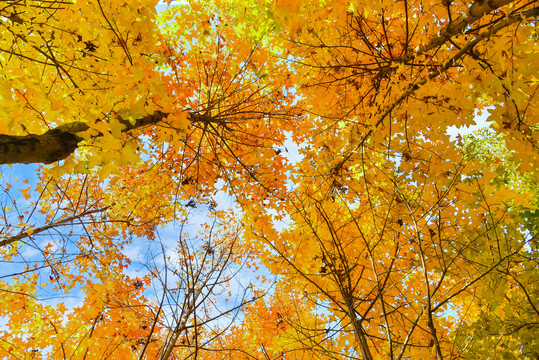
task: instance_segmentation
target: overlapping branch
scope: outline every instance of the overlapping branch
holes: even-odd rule
[[[59,126],[39,135],[32,134],[23,136],[7,135],[0,134],[0,164],[9,164],[22,163],[26,164],[35,163],[40,163],[49,164],[64,159],[73,154],[83,140],[82,133],[90,129],[89,123],[81,121],[76,121]],[[170,115],[160,111],[156,111],[132,122],[121,118],[117,120],[124,126],[122,132],[126,132],[147,126],[157,124]],[[208,122],[209,117],[192,112],[189,116],[190,122]],[[96,138],[104,134],[98,134],[93,137]]]
[[[390,115],[393,110],[428,82],[444,73],[453,66],[459,60],[471,51],[475,45],[488,38],[505,28],[519,21],[530,19],[536,19],[539,15],[539,6],[528,10],[515,13],[507,17],[495,25],[482,32],[467,43],[441,67],[427,77],[411,85],[389,106],[379,115],[374,128],[372,128],[354,145],[344,154],[344,159],[333,168],[334,173],[338,172],[355,152],[363,146],[365,142],[373,133],[376,128]],[[452,25],[450,24],[439,32],[435,38],[418,47],[416,52],[411,52],[404,55],[398,62],[406,62],[411,60],[420,54],[441,45],[450,40],[452,36],[458,34]],[[482,8],[482,11],[477,10],[472,13],[471,9],[477,4],[482,2],[475,3],[470,9],[470,14],[476,13],[474,19],[478,19],[479,14],[483,15],[503,5],[508,1],[495,1],[491,6],[490,10]],[[467,19],[472,18],[462,15]],[[471,24],[471,20],[466,24]]]

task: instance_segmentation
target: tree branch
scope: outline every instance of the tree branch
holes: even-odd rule
[[[8,135],[0,134],[0,165],[5,164],[25,163],[23,164],[40,163],[49,164],[66,158],[75,152],[79,145],[84,140],[81,134],[91,128],[86,122],[76,121],[51,129],[40,135],[31,134],[23,136]],[[141,118],[137,119],[133,122],[119,117],[118,120],[124,127],[122,130],[123,133],[142,127],[156,124],[160,122],[170,114],[158,110]],[[226,126],[226,123],[221,119],[214,118],[209,115],[199,113],[195,111],[189,110],[188,119],[193,123],[214,123],[220,126]],[[93,138],[101,137],[103,134],[97,134]]]
[[[488,38],[503,29],[517,22],[527,19],[537,19],[539,16],[539,6],[525,11],[518,12],[509,16],[499,23],[478,35],[466,44],[442,66],[430,75],[411,85],[388,107],[381,114],[375,124],[374,128],[372,128],[363,136],[359,142],[346,152],[345,158],[332,168],[332,173],[337,173],[357,150],[362,147],[365,142],[379,125],[387,118],[395,108],[429,81],[441,75],[455,64],[455,62],[464,56],[476,45],[481,41]],[[424,45],[417,51],[421,52],[430,49],[430,45]],[[426,44],[431,44],[438,43],[433,40]],[[408,56],[406,54],[400,61]],[[450,34],[446,30],[444,33]]]
[[[90,210],[85,211],[79,214],[74,215],[45,225],[40,227],[25,230],[16,235],[0,239],[0,247],[5,246],[17,241],[30,237],[28,230],[31,230],[33,235],[36,235],[44,231],[57,227],[71,224],[76,220],[86,216],[105,211],[110,207],[108,206],[101,208]]]
[[[80,142],[84,140],[79,134],[90,129],[90,126],[85,122],[77,121],[71,123],[65,124],[50,130],[40,135],[33,134],[24,136],[4,135],[0,135],[0,164],[7,164],[22,163],[26,164],[35,163],[42,163],[47,164],[64,159],[71,155],[78,147]],[[134,123],[120,118],[119,122],[124,125],[123,133],[141,127],[158,123],[165,118],[169,114],[157,111],[152,114],[136,119]],[[196,114],[191,116],[193,122],[197,120],[192,117],[202,117]],[[101,133],[95,136],[98,137],[103,135]]]
[[[464,14],[455,19],[437,33],[435,37],[432,38],[427,42],[408,52],[395,61],[406,63],[412,60],[418,56],[430,50],[437,48],[456,35],[463,32],[468,26],[479,19],[483,16],[499,8],[512,2],[514,0],[476,0],[468,9]]]

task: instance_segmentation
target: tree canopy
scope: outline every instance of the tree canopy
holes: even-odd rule
[[[159,5],[156,0],[7,0],[0,3],[0,154],[2,190],[0,245],[0,357],[14,359],[535,359],[539,358],[538,189],[539,172],[538,31],[539,6],[532,0],[429,1],[261,0],[168,1]],[[481,117],[484,127],[468,136],[455,131],[475,124]],[[24,170],[33,180],[20,181],[9,174]],[[223,206],[223,193],[232,204]]]

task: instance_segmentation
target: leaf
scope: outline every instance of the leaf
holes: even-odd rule
[[[28,200],[31,196],[30,194],[31,188],[29,187],[25,189],[21,189],[20,191],[23,195],[26,200]]]

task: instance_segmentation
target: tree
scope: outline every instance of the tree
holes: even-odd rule
[[[47,258],[50,246],[35,241],[36,235],[77,222],[86,233],[75,240],[66,234],[76,261],[47,259],[43,264],[68,291],[97,288],[100,295],[131,286],[124,273],[125,257],[121,249],[133,237],[154,240],[161,226],[181,219],[194,206],[216,207],[213,195],[222,186],[241,208],[241,241],[229,241],[226,233],[215,242],[251,266],[263,265],[278,281],[266,295],[254,289],[252,301],[239,301],[240,320],[205,335],[189,349],[181,341],[188,322],[196,334],[203,334],[204,322],[188,316],[194,304],[187,299],[208,284],[193,273],[212,280],[226,268],[209,260],[209,250],[179,242],[186,300],[176,301],[184,315],[158,312],[139,291],[125,291],[123,302],[149,310],[138,315],[153,321],[155,332],[136,335],[145,344],[160,344],[147,353],[140,348],[107,356],[138,357],[267,358],[426,358],[535,358],[539,316],[537,300],[537,232],[532,222],[537,210],[538,124],[536,92],[538,67],[536,26],[539,9],[533,1],[511,0],[430,2],[406,0],[395,3],[356,1],[218,1],[172,6],[158,16],[151,1],[107,2],[95,1],[85,3],[8,1],[0,11],[2,18],[0,107],[2,163],[54,163],[40,169],[35,208],[48,215],[44,220],[4,210],[3,257],[13,263],[32,242]],[[45,308],[37,298],[30,302],[41,318],[70,319],[54,336],[81,344],[69,329],[86,324],[88,340],[100,318],[96,295],[85,296],[86,319],[69,316],[62,307]],[[38,293],[37,270],[29,266],[22,276],[1,285],[13,300],[2,308],[14,320],[23,311],[12,305]],[[489,111],[490,127],[497,133],[452,141],[447,126],[470,126],[479,113]],[[103,333],[112,332],[114,320],[129,329],[137,322],[123,310],[114,310]],[[301,159],[290,159],[285,150],[286,138],[301,146]],[[19,335],[22,328],[11,327],[10,348],[29,342]],[[41,357],[48,343],[41,339],[32,346]],[[168,334],[161,315],[173,320]],[[166,282],[159,286],[164,296],[172,291]],[[24,323],[37,328],[43,321],[29,319]]]
[[[538,12],[527,3],[491,2],[429,4],[404,1],[394,5],[353,2],[340,9],[302,8],[306,26],[292,25],[290,50],[297,61],[296,78],[302,99],[318,99],[303,105],[316,118],[310,131],[317,134],[304,150],[304,160],[293,169],[295,186],[285,208],[292,221],[289,227],[279,232],[267,229],[269,220],[253,220],[253,239],[265,251],[266,266],[283,276],[282,292],[294,291],[314,308],[326,308],[317,321],[283,320],[290,325],[288,346],[282,348],[293,358],[305,348],[316,349],[320,357],[403,358],[429,358],[536,357],[537,312],[536,265],[537,234],[523,223],[522,212],[536,208],[536,138],[535,93],[537,83],[525,67],[534,62],[530,49],[536,47],[536,32],[519,20]],[[448,138],[447,125],[469,125],[479,111],[489,110],[493,126],[504,138],[509,154],[504,161],[502,156],[465,151]],[[503,180],[500,170],[517,172]],[[513,65],[516,58],[523,60],[523,68]],[[490,148],[496,145],[494,140],[483,140]],[[521,51],[512,46],[518,37]]]

